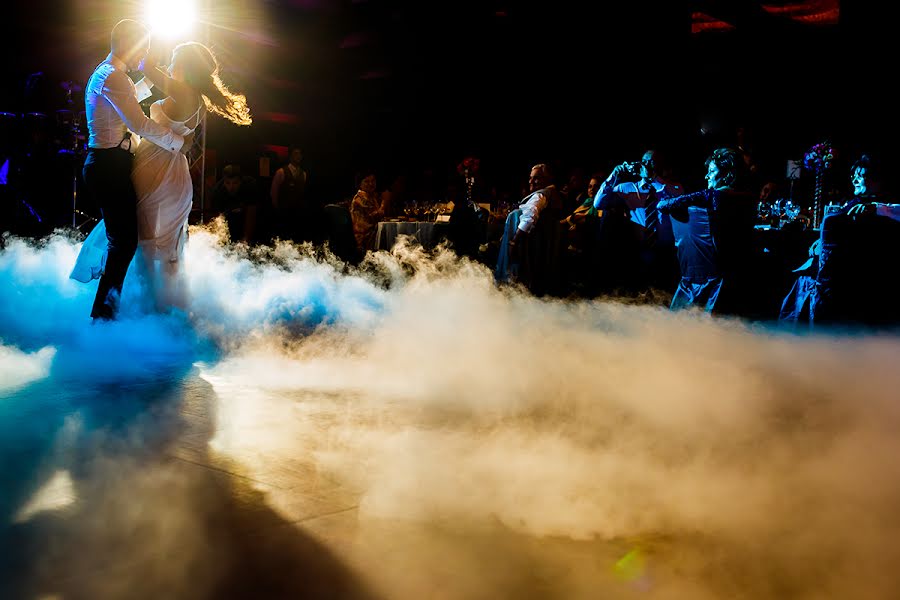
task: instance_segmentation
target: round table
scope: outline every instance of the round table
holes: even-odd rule
[[[389,221],[378,223],[376,234],[375,245],[375,250],[391,250],[396,242],[396,238],[400,235],[414,237],[423,247],[430,248],[443,237],[440,233],[444,231],[447,223],[424,222],[420,221],[406,222]]]

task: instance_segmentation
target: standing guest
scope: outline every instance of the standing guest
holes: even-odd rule
[[[626,162],[616,166],[595,195],[593,203],[594,208],[603,212],[603,231],[618,241],[619,260],[624,266],[624,285],[634,291],[641,291],[651,288],[673,291],[678,278],[676,256],[671,224],[668,216],[657,211],[657,201],[683,194],[683,187],[664,178],[661,173],[665,173],[664,160],[660,152],[648,148],[638,163]],[[628,182],[627,178],[637,178]]]
[[[296,145],[289,148],[288,163],[276,171],[271,184],[270,195],[275,221],[275,231],[281,238],[299,242],[311,239],[315,232],[314,213],[309,205],[307,194],[309,175],[301,166],[303,158],[303,150]]]
[[[656,205],[659,212],[672,215],[682,276],[671,304],[672,310],[701,305],[707,312],[753,317],[759,316],[762,309],[758,306],[759,284],[755,275],[753,235],[757,211],[756,198],[746,190],[746,164],[740,153],[730,148],[722,148],[714,151],[707,161],[707,190],[661,201]],[[681,227],[682,223],[690,223],[687,228]]]

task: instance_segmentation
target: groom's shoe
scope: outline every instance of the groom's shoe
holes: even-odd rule
[[[114,306],[109,302],[111,298],[108,296],[106,302],[97,304],[94,305],[91,314],[94,321],[110,321],[115,319],[115,314],[116,312]]]
[[[91,315],[93,323],[114,321],[115,317],[112,308],[105,304],[95,308]]]
[[[110,321],[115,320],[118,311],[119,299],[119,294],[114,288],[107,293],[104,303],[99,303],[94,305],[92,311],[91,316],[95,322],[100,321]]]

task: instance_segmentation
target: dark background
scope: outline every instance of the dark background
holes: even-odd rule
[[[550,162],[562,177],[572,167],[605,171],[621,160],[635,160],[646,146],[668,149],[679,178],[691,188],[702,184],[703,159],[714,146],[734,144],[736,127],[746,128],[747,143],[766,173],[782,178],[787,158],[801,159],[804,150],[827,137],[839,148],[835,185],[845,186],[848,164],[862,149],[895,155],[894,52],[887,10],[876,0],[844,2],[837,21],[805,22],[764,11],[759,1],[580,2],[565,0],[541,3],[493,0],[429,1],[339,0],[219,1],[205,12],[211,25],[196,29],[193,39],[207,40],[220,59],[226,84],[246,94],[256,121],[249,129],[210,118],[210,167],[215,175],[227,162],[237,162],[254,175],[260,155],[299,142],[317,195],[327,202],[353,195],[353,174],[367,165],[378,168],[380,188],[396,174],[433,171],[437,180],[447,179],[464,155],[480,155],[485,176],[516,191],[534,162]],[[120,17],[141,18],[141,4],[128,2],[31,0],[16,7],[3,22],[3,39],[10,43],[4,62],[0,111],[52,113],[67,106],[62,80],[83,83],[108,50],[108,31]],[[712,18],[720,27],[695,33],[698,12]],[[837,0],[810,1],[809,10],[839,6]],[[43,73],[26,93],[27,76]],[[84,100],[77,94],[74,104],[82,110]],[[766,6],[803,4],[771,1]]]

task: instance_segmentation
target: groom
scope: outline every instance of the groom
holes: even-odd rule
[[[138,239],[136,195],[131,179],[132,158],[137,145],[131,138],[132,132],[171,152],[186,151],[191,147],[193,134],[185,138],[146,117],[138,102],[150,95],[149,85],[139,82],[137,88],[126,72],[136,70],[149,52],[150,34],[144,26],[133,20],[122,20],[113,28],[111,36],[111,53],[95,69],[85,88],[86,115],[89,133],[88,151],[83,170],[86,191],[100,206],[107,230],[108,254],[104,272],[100,280],[91,315],[96,320],[112,320],[116,315],[125,274],[136,250]]]

